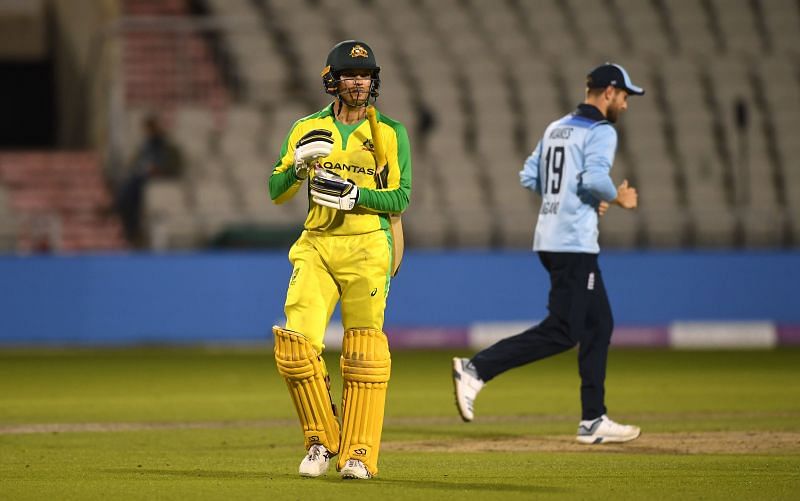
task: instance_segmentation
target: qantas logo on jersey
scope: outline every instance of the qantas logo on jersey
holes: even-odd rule
[[[329,161],[322,163],[322,165],[325,169],[332,170],[337,170],[351,172],[359,174],[364,174],[372,176],[375,174],[375,167],[365,168],[360,166],[354,165],[350,165],[338,162],[334,163]]]

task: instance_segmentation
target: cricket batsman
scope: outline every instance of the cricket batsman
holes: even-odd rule
[[[302,428],[306,454],[299,467],[300,476],[317,477],[326,474],[331,460],[338,454],[337,468],[343,479],[368,479],[377,474],[386,392],[391,366],[387,337],[382,330],[390,280],[399,264],[397,221],[410,202],[412,172],[409,142],[405,126],[373,109],[380,87],[379,69],[372,49],[364,41],[348,40],[335,45],[329,53],[322,74],[323,87],[335,100],[323,109],[293,123],[269,180],[270,198],[279,205],[306,189],[308,194],[308,212],[301,235],[288,252],[293,267],[285,302],[286,327],[273,326],[277,369],[286,382]],[[336,304],[340,301],[344,335],[340,362],[344,388],[340,416],[330,395],[330,380],[323,360],[324,334]]]

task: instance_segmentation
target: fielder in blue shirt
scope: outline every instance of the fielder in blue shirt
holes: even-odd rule
[[[547,319],[519,334],[502,340],[471,358],[453,358],[453,375],[457,407],[464,422],[474,419],[474,401],[484,384],[505,371],[568,350],[579,344],[578,362],[581,379],[582,417],[578,428],[577,441],[588,444],[631,441],[640,435],[639,427],[619,424],[608,418],[604,400],[604,385],[609,344],[613,328],[613,318],[598,264],[598,217],[612,204],[628,209],[637,208],[637,191],[625,181],[618,187],[614,186],[610,174],[617,145],[617,134],[613,125],[626,109],[628,95],[644,95],[644,90],[632,83],[626,71],[619,65],[607,63],[592,70],[587,77],[586,99],[574,112],[550,124],[520,173],[521,185],[542,195],[542,203],[535,231],[533,248],[551,277]]]

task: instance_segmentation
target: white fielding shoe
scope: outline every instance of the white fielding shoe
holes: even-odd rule
[[[299,472],[301,476],[308,477],[317,477],[325,474],[329,468],[330,460],[333,455],[322,445],[315,444],[310,447],[306,455],[299,466]]]
[[[484,385],[484,383],[480,378],[474,365],[466,358],[459,358],[457,357],[453,359],[453,380],[455,392],[456,406],[463,421],[468,422],[474,420],[474,402],[477,395]]]
[[[585,444],[620,443],[631,441],[639,437],[641,432],[640,428],[636,426],[619,424],[610,419],[605,415],[593,420],[589,421],[585,420],[580,422],[576,438],[578,442]]]
[[[340,473],[342,479],[360,479],[364,480],[372,478],[372,475],[361,460],[349,459],[342,468]]]

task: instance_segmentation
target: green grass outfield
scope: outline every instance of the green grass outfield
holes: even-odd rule
[[[477,402],[475,423],[463,424],[454,411],[449,359],[463,351],[394,352],[379,476],[369,481],[341,481],[334,472],[320,479],[300,479],[296,470],[303,453],[300,431],[286,390],[268,350],[154,349],[104,350],[0,350],[0,499],[305,499],[322,500],[393,499],[799,499],[800,490],[800,350],[705,352],[614,350],[610,357],[606,399],[613,419],[642,425],[644,435],[633,443],[610,446],[580,446],[573,442],[579,411],[576,357],[574,351],[504,374],[485,388]],[[333,373],[334,397],[340,400],[341,386],[336,352],[326,356]]]

